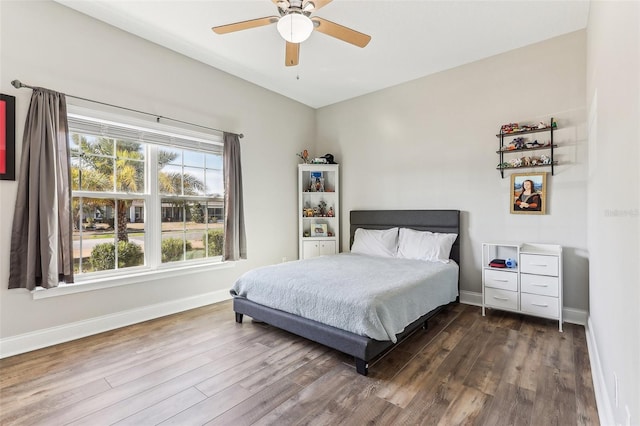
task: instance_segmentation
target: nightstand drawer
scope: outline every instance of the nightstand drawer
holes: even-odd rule
[[[485,305],[505,309],[514,310],[518,310],[517,292],[505,290],[486,287],[484,290],[484,301]]]
[[[518,288],[517,283],[517,273],[515,272],[494,270],[486,269],[484,272],[484,279],[485,277],[484,285],[487,287],[502,289],[506,290],[517,291]]]
[[[550,318],[559,318],[559,299],[554,297],[537,295],[522,293],[521,296],[521,310],[522,312]]]
[[[559,279],[558,277],[539,275],[521,274],[521,291],[524,293],[528,293],[549,296],[558,297]]]
[[[520,269],[522,273],[539,274],[553,276],[558,276],[558,256],[553,256],[530,254],[521,254],[520,259]]]

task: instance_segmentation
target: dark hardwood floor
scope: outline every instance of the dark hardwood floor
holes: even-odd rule
[[[21,355],[0,360],[0,425],[114,425],[251,425],[287,425],[291,424],[346,425],[437,425],[597,425],[598,419],[583,326],[565,324],[564,333],[558,333],[557,322],[495,311],[482,318],[480,308],[461,304],[452,305],[430,322],[428,331],[420,330],[372,366],[368,377],[356,374],[352,358],[264,324],[247,321],[236,325],[230,302],[224,302]]]

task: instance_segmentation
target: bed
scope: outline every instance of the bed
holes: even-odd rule
[[[424,265],[434,277],[430,281],[440,286],[435,289],[439,297],[403,295],[404,292],[424,291],[425,286],[407,282],[406,289],[391,292],[382,296],[385,302],[376,306],[376,313],[363,318],[358,315],[332,315],[333,310],[341,311],[339,293],[351,291],[351,276],[374,265],[369,257],[347,253],[260,268],[243,275],[231,290],[236,322],[242,323],[244,315],[332,348],[354,357],[357,373],[367,375],[370,362],[386,353],[421,327],[426,328],[427,320],[442,310],[447,304],[458,300],[459,287],[460,235],[459,210],[358,210],[350,212],[350,241],[352,245],[357,229],[374,230],[388,230],[395,227],[421,231],[458,235],[451,247],[449,264]],[[319,314],[327,315],[316,320],[301,315],[297,307],[267,303],[265,297],[275,294],[277,299],[291,299],[294,305],[304,297],[292,293],[300,282],[300,291],[304,291],[303,283],[318,275],[317,268],[323,268],[327,271],[339,270],[340,274],[324,273],[328,289],[324,293],[335,298],[326,301],[328,305],[316,308]],[[400,259],[391,264],[383,264],[384,259],[377,258],[377,262],[387,271],[390,280],[396,280],[396,276],[412,274],[411,268]],[[258,286],[265,294],[244,291],[249,278],[259,281]],[[356,289],[352,291],[363,291],[362,299],[368,299],[368,288]],[[318,303],[317,294],[309,294],[313,301],[309,305],[313,307]],[[300,270],[302,265],[310,272],[304,275]],[[416,308],[410,299],[421,301]],[[345,317],[352,319],[348,324],[343,322]],[[406,297],[396,300],[390,297]],[[368,326],[382,327],[377,330]]]

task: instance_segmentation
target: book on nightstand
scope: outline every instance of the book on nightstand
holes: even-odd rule
[[[503,259],[494,259],[489,262],[489,266],[491,267],[498,268],[506,268],[506,261]]]

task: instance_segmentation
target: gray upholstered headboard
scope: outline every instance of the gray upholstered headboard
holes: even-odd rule
[[[454,233],[459,235],[452,248],[450,257],[460,265],[460,210],[354,210],[350,212],[350,247],[353,242],[354,235],[356,228],[373,229],[388,229],[394,227],[403,227],[421,231],[427,231],[443,233]]]

